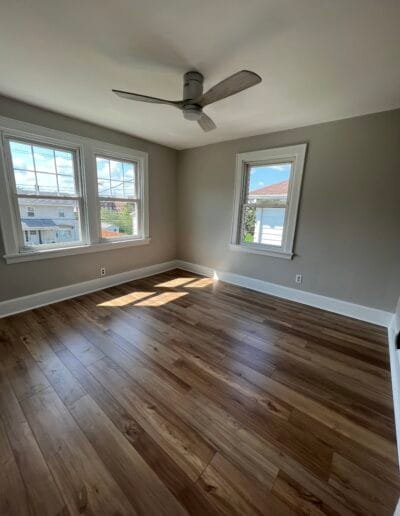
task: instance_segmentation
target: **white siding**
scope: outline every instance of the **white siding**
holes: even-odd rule
[[[269,245],[281,246],[285,214],[285,208],[256,208],[256,222],[254,238],[254,242]]]

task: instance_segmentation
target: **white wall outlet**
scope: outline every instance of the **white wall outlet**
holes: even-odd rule
[[[106,269],[105,267],[101,267],[100,270],[100,276],[105,276],[106,274]]]
[[[302,274],[296,274],[295,278],[295,282],[298,284],[301,284],[302,282]]]

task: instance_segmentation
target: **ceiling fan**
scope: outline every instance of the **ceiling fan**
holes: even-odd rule
[[[182,110],[185,119],[193,121],[197,121],[202,129],[207,132],[216,128],[215,123],[203,111],[203,107],[233,95],[251,87],[262,81],[261,77],[255,73],[247,70],[243,70],[234,74],[215,85],[205,93],[203,93],[203,86],[204,78],[202,74],[196,71],[190,71],[184,74],[183,96],[183,100],[173,101],[129,92],[113,89],[112,91],[122,98],[150,103],[163,104],[170,105]]]

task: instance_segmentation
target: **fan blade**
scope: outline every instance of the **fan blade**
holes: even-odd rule
[[[210,104],[240,92],[257,84],[262,81],[261,77],[255,73],[247,70],[242,70],[225,79],[214,86],[193,102],[203,107]]]
[[[203,130],[203,131],[208,132],[212,130],[216,129],[216,125],[210,117],[204,113],[203,112],[201,117],[198,121],[198,123]]]
[[[183,102],[179,101],[172,101],[155,97],[148,96],[129,92],[118,90],[113,89],[112,91],[117,95],[122,98],[130,100],[140,101],[149,103],[164,104],[171,105],[180,108]]]

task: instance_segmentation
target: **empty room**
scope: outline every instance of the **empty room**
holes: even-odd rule
[[[400,0],[70,0],[0,1],[0,516],[181,516],[400,515],[400,29]]]

